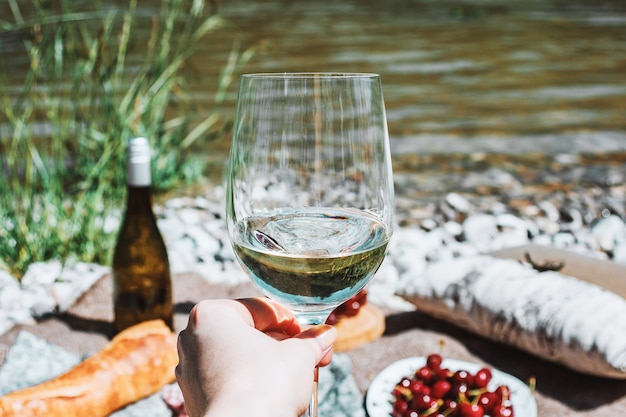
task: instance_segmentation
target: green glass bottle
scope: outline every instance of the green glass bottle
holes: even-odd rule
[[[127,143],[127,203],[125,215],[119,232],[114,253],[112,269],[114,296],[114,324],[113,329],[115,334],[131,326],[147,320],[161,319],[173,330],[173,310],[171,273],[165,244],[156,222],[152,207],[151,180],[151,152],[148,140],[144,138],[134,138]]]

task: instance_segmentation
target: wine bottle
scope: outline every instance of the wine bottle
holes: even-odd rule
[[[114,323],[113,328],[115,335],[124,329],[140,322],[155,319],[162,319],[169,327],[173,328],[172,284],[168,257],[164,241],[158,228],[152,207],[151,178],[151,153],[148,139],[142,137],[131,139],[127,144],[127,202],[125,215],[119,232],[114,253],[112,269],[114,296]]]

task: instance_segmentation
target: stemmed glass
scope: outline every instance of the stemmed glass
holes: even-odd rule
[[[229,164],[226,207],[229,236],[237,257],[249,277],[265,295],[289,307],[303,326],[324,323],[332,310],[361,290],[375,274],[384,258],[394,223],[394,192],[386,118],[380,76],[376,74],[344,73],[282,73],[278,74],[252,74],[241,76]],[[317,370],[315,388],[308,414],[317,417]]]

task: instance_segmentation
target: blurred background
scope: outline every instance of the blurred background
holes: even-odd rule
[[[372,0],[358,1],[350,0],[307,2],[289,1],[235,1],[219,3],[219,12],[240,30],[233,33],[244,47],[257,46],[261,49],[245,67],[246,71],[368,71],[380,73],[384,81],[390,133],[397,152],[465,152],[469,151],[528,152],[612,151],[625,149],[623,134],[626,126],[626,3],[618,0],[535,1],[531,0]],[[217,72],[228,50],[216,50],[216,44],[229,47],[230,40],[201,44],[193,61],[199,101],[206,100],[213,90]],[[607,134],[584,136],[583,132],[603,132]]]
[[[626,164],[626,2],[620,0],[340,0],[311,2],[290,0],[170,0],[30,1],[4,0],[0,3],[1,93],[4,104],[0,116],[0,138],[4,176],[0,189],[3,195],[30,192],[30,203],[7,210],[11,198],[5,198],[3,217],[14,218],[0,228],[6,242],[1,249],[5,265],[30,252],[29,262],[54,248],[39,248],[42,235],[53,236],[63,215],[84,223],[85,213],[67,207],[97,188],[86,200],[98,202],[92,210],[93,230],[84,225],[49,244],[54,247],[75,241],[79,248],[102,234],[109,235],[101,215],[122,205],[120,175],[124,169],[120,143],[130,135],[148,135],[157,147],[155,185],[164,197],[219,183],[228,149],[239,74],[250,72],[319,71],[379,72],[382,76],[399,199],[429,201],[453,191],[496,198],[505,192],[509,203],[520,196],[537,200],[557,193],[602,194],[617,213],[624,215]],[[19,224],[43,218],[52,209],[53,226],[35,236]],[[58,193],[48,208],[36,195]],[[109,254],[105,251],[94,250],[93,260],[103,262]],[[484,174],[474,181],[465,181],[469,175]],[[516,183],[515,197],[507,191]],[[98,168],[97,174],[79,167]]]

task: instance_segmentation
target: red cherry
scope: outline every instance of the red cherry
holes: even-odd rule
[[[425,411],[437,405],[437,401],[428,394],[421,394],[413,397],[412,405],[419,411]]]
[[[362,305],[364,305],[366,303],[367,297],[367,290],[363,289],[364,290],[359,291],[354,297],[356,301],[357,301]]]
[[[432,379],[439,380],[447,380],[452,378],[453,374],[454,373],[447,368],[440,368],[435,374]]]
[[[444,401],[442,409],[447,410],[448,416],[456,416],[457,411],[459,410],[459,406],[458,402],[454,399],[446,399]]]
[[[510,407],[500,407],[493,412],[493,417],[514,417],[514,413],[512,408]]]
[[[325,323],[329,325],[336,325],[339,320],[336,312],[334,311],[332,312],[331,312],[327,319]]]
[[[392,393],[394,397],[395,398],[399,400],[403,400],[409,397],[410,397],[411,393],[409,388],[401,386],[402,385],[397,385],[392,392]]]
[[[344,307],[344,315],[350,317],[356,316],[360,310],[361,306],[360,302],[354,300],[352,301],[347,303]]]
[[[448,397],[457,399],[461,396],[465,397],[469,390],[467,385],[462,383],[453,382],[451,385],[451,389],[448,392]]]
[[[453,377],[453,381],[461,384],[465,384],[469,386],[472,386],[473,381],[473,377],[468,371],[464,370],[458,370],[454,373]]]
[[[437,354],[430,354],[427,358],[426,363],[429,368],[434,371],[438,371],[440,369],[443,359],[441,355]]]
[[[409,388],[413,394],[417,395],[418,394],[429,394],[431,389],[429,389],[431,388],[422,382],[423,381],[416,380],[412,381],[409,387]]]
[[[481,406],[480,406],[476,404],[466,403],[462,403],[460,406],[460,416],[463,417],[483,417],[484,415],[484,411]]]
[[[478,388],[486,388],[488,384],[491,380],[492,378],[492,374],[489,368],[480,368],[482,369],[478,370],[474,376],[473,381],[473,387]]]
[[[341,317],[349,317],[357,315],[363,305],[365,305],[367,298],[367,290],[360,290],[357,294],[346,301],[334,309],[330,316],[326,321],[327,324],[335,325],[339,321]]]
[[[509,387],[505,385],[501,385],[496,388],[495,393],[497,397],[499,404],[506,407],[506,406],[510,405],[510,389]]]
[[[406,401],[402,400],[396,400],[393,406],[393,411],[398,413],[402,415],[403,414],[409,409],[409,405]]]
[[[433,376],[433,372],[429,367],[425,366],[423,366],[417,370],[415,374],[415,378],[423,381],[427,383],[428,383],[432,380]]]
[[[445,397],[446,395],[450,390],[452,386],[450,382],[446,380],[438,380],[432,385],[431,394],[434,398],[440,399]]]
[[[488,414],[500,406],[497,396],[494,392],[487,391],[481,394],[479,398],[478,403]]]

